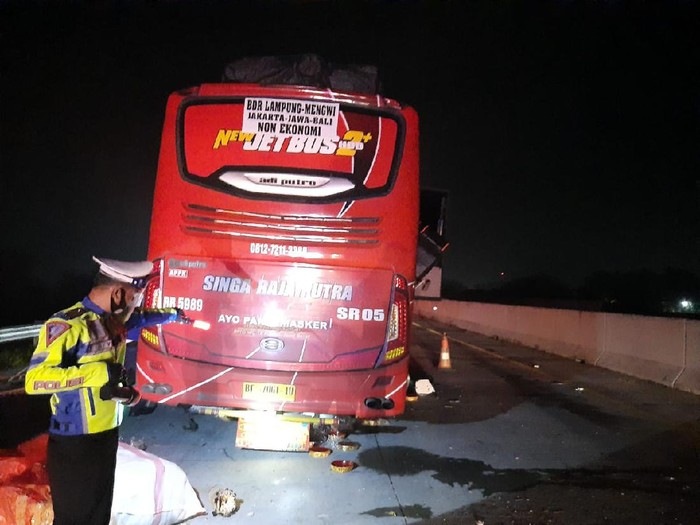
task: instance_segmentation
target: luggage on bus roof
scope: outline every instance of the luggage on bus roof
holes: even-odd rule
[[[368,94],[378,94],[381,88],[376,67],[372,65],[340,64],[329,63],[317,54],[298,54],[292,55],[249,57],[238,59],[228,64],[224,70],[222,81],[227,82],[295,85],[299,85]]]

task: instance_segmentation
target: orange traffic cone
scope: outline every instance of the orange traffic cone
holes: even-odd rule
[[[438,368],[443,369],[452,369],[450,357],[449,345],[446,333],[443,333],[441,345],[440,362],[439,360]]]

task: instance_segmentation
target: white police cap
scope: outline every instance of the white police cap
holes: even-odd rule
[[[138,288],[144,288],[148,279],[153,272],[154,264],[150,261],[143,261],[133,262],[121,261],[103,258],[102,259],[92,256],[93,260],[99,264],[99,272],[117,281],[127,283]]]

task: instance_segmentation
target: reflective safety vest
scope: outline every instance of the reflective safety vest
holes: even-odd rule
[[[49,430],[52,434],[68,435],[92,434],[112,429],[120,425],[123,415],[123,405],[115,401],[100,399],[99,390],[109,380],[107,363],[124,363],[126,348],[126,340],[113,342],[103,323],[105,312],[87,297],[74,305],[51,316],[41,328],[37,346],[32,356],[25,380],[25,389],[28,394],[51,394],[50,402],[52,414]],[[177,319],[177,312],[174,308],[145,310],[137,309],[126,322],[126,328],[131,329],[170,322]]]

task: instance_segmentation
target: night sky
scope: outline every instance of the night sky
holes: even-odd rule
[[[423,187],[448,191],[448,248],[443,277],[468,287],[486,286],[500,279],[547,273],[573,286],[594,271],[664,270],[667,266],[697,271],[700,260],[700,37],[700,10],[696,2],[633,2],[391,1],[267,1],[263,2],[163,1],[34,2],[0,1],[1,115],[0,214],[2,221],[1,264],[4,303],[3,322],[34,322],[84,296],[95,268],[91,255],[125,259],[145,259],[152,197],[165,103],[172,90],[220,80],[225,65],[238,57],[316,52],[332,62],[378,65],[386,95],[416,107],[421,119],[421,180]]]

